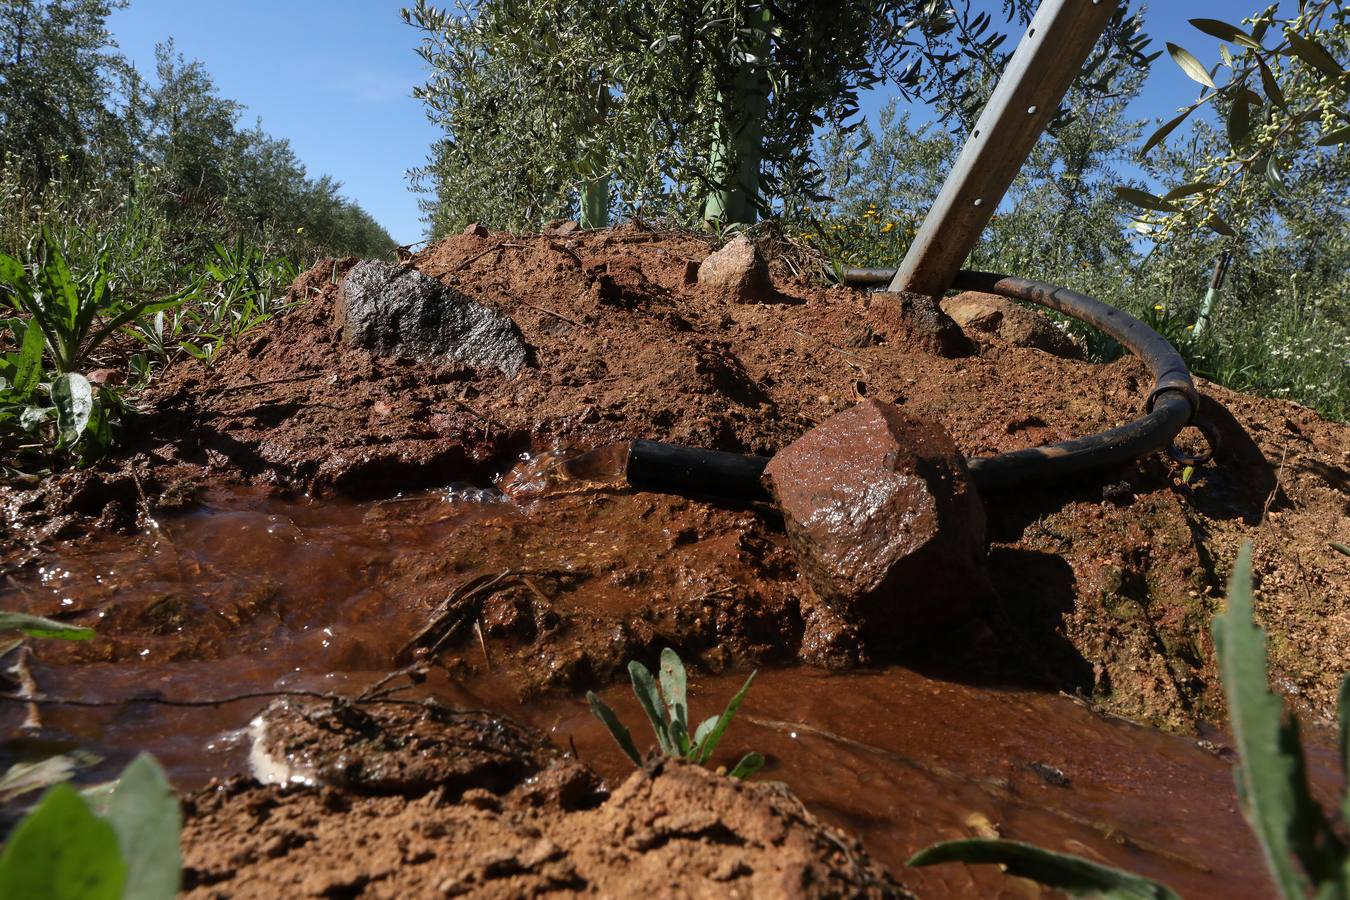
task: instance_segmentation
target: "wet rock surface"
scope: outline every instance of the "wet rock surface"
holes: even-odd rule
[[[503,794],[556,763],[561,756],[541,735],[506,718],[481,711],[454,710],[435,704],[369,703],[346,705],[282,699],[265,709],[251,726],[254,744],[251,760],[256,775],[266,782],[320,784],[363,793],[419,796],[438,786],[456,797],[472,787]]]
[[[333,318],[347,346],[366,349],[385,357],[408,357],[421,363],[459,363],[478,369],[495,369],[507,377],[514,377],[527,362],[528,347],[512,319],[425,275],[410,266],[367,260],[353,266],[341,283]]]
[[[1002,340],[1015,346],[1038,349],[1067,359],[1084,359],[1086,355],[1084,348],[1043,314],[1001,296],[981,292],[969,291],[942,300],[940,308],[964,329],[997,336]]]
[[[983,563],[986,550],[985,513],[962,458],[951,438],[938,425],[910,416],[892,404],[867,400],[829,419],[781,451],[769,463],[764,477],[786,522],[789,537],[815,592],[833,609],[865,633],[886,634],[910,643],[931,637],[931,628],[967,617],[986,603],[993,592]]]
[[[707,256],[698,267],[697,279],[699,284],[725,292],[736,302],[747,303],[763,302],[772,298],[774,290],[767,264],[752,241],[742,234],[733,239],[720,249]]]

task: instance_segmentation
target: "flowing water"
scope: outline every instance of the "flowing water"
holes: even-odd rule
[[[622,492],[606,493],[605,467],[592,460],[559,471],[556,460],[532,459],[500,480],[499,487],[457,485],[435,493],[371,503],[280,501],[255,490],[212,493],[197,511],[157,523],[137,538],[107,536],[54,553],[28,580],[11,582],[0,594],[0,607],[59,615],[98,627],[101,636],[86,646],[42,643],[32,672],[45,695],[95,702],[135,697],[137,701],[95,707],[43,706],[41,741],[13,737],[0,748],[0,765],[69,746],[104,754],[110,771],[139,749],[153,751],[184,790],[247,769],[247,725],[266,699],[197,707],[161,706],[156,699],[193,700],[286,689],[355,693],[387,674],[394,653],[419,626],[428,604],[407,602],[418,591],[443,594],[448,583],[500,567],[509,556],[563,569],[581,559],[642,558],[644,543],[663,539]],[[1230,760],[1215,745],[1102,716],[1069,697],[964,681],[958,673],[921,673],[898,667],[840,674],[798,667],[761,671],[723,747],[727,762],[754,748],[769,758],[760,780],[784,780],[815,814],[852,832],[923,896],[1025,896],[1036,889],[985,866],[903,870],[903,860],[927,843],[949,838],[999,835],[1119,865],[1165,881],[1186,896],[1260,897],[1269,894],[1260,854],[1235,805]],[[544,729],[614,781],[630,767],[576,693],[550,691],[521,703],[519,687],[502,670],[486,667],[439,673],[419,689],[448,703],[497,709]],[[690,706],[699,718],[714,713],[737,690],[745,672],[694,678]],[[641,738],[641,713],[626,686],[612,686],[602,693]],[[543,505],[590,491],[578,500],[585,519],[539,524]],[[1314,780],[1335,787],[1334,763],[1325,751],[1314,758]],[[612,609],[623,595],[597,589],[593,603]],[[7,728],[17,723],[21,711],[13,705],[0,713]]]

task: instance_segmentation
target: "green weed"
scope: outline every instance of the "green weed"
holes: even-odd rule
[[[288,259],[269,256],[266,248],[247,242],[242,237],[229,244],[216,244],[202,266],[202,272],[185,295],[184,303],[169,312],[161,311],[141,318],[130,327],[129,334],[145,346],[148,356],[163,364],[185,355],[207,364],[213,362],[224,347],[236,341],[247,332],[288,309],[287,289],[298,274],[296,266]]]
[[[37,436],[58,450],[78,450],[85,459],[104,451],[111,442],[113,422],[120,407],[120,397],[113,391],[95,388],[82,372],[101,345],[138,317],[167,309],[181,302],[182,295],[153,301],[123,299],[110,275],[108,250],[100,250],[92,265],[77,276],[68,263],[65,251],[49,230],[43,229],[40,251],[31,253],[28,265],[0,252],[0,291],[13,312],[21,315],[2,320],[16,351],[6,353],[0,363],[0,427]]]
[[[755,676],[753,671],[740,690],[730,701],[722,713],[705,720],[690,734],[687,701],[687,676],[682,662],[674,650],[667,648],[661,652],[659,683],[645,666],[635,660],[628,665],[634,691],[655,733],[661,751],[665,756],[679,757],[701,765],[707,764],[743,701]],[[628,728],[624,726],[612,709],[593,692],[587,692],[587,699],[593,713],[607,728],[626,755],[638,766],[642,766],[642,758]],[[745,755],[729,773],[732,778],[745,779],[757,772],[764,764],[764,757],[757,751]]]

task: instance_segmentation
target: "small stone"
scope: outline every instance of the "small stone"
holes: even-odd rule
[[[1086,358],[1083,347],[1044,315],[1001,296],[982,292],[969,291],[941,301],[941,307],[960,327],[993,335],[1010,344],[1037,349],[1063,358],[1078,359]]]
[[[755,245],[742,234],[729,242],[724,247],[708,256],[699,267],[697,277],[699,284],[726,291],[734,301],[743,303],[767,301],[773,297],[774,291],[767,265]]]
[[[489,236],[489,229],[484,225],[480,223],[473,223],[466,226],[462,233],[463,235],[477,237],[481,238]]]
[[[563,219],[556,219],[549,222],[545,225],[542,231],[543,234],[553,236],[565,236],[570,235],[580,230],[580,226],[576,221]]]
[[[765,481],[783,514],[791,543],[816,594],[846,621],[856,623],[864,637],[909,643],[930,637],[932,629],[953,623],[983,607],[993,594],[984,564],[986,549],[984,508],[953,440],[938,425],[910,416],[892,405],[870,399],[833,416],[778,453],[765,469]]]
[[[334,312],[334,322],[347,346],[369,350],[379,356],[442,364],[459,363],[478,369],[495,368],[508,377],[514,377],[526,363],[530,351],[514,322],[507,316],[411,268],[368,259],[355,265],[341,283]]]

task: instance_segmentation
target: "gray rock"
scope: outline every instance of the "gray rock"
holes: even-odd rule
[[[484,225],[480,223],[471,223],[464,228],[462,234],[466,236],[483,237],[489,236],[489,229]]]
[[[774,291],[767,264],[753,243],[742,234],[729,242],[724,247],[708,256],[698,268],[697,279],[700,284],[720,289],[729,293],[735,302],[762,302],[773,298]]]
[[[368,259],[353,267],[340,286],[335,312],[335,324],[347,346],[365,349],[381,356],[402,356],[433,363],[461,363],[478,369],[493,368],[513,378],[527,361],[530,350],[512,319],[413,269]]]
[[[766,482],[784,516],[788,536],[815,593],[846,623],[855,623],[864,636],[886,642],[910,643],[931,638],[934,630],[954,625],[989,603],[993,590],[983,563],[986,555],[985,513],[960,452],[941,426],[910,416],[894,406],[870,399],[825,421],[774,456],[764,473]]]

